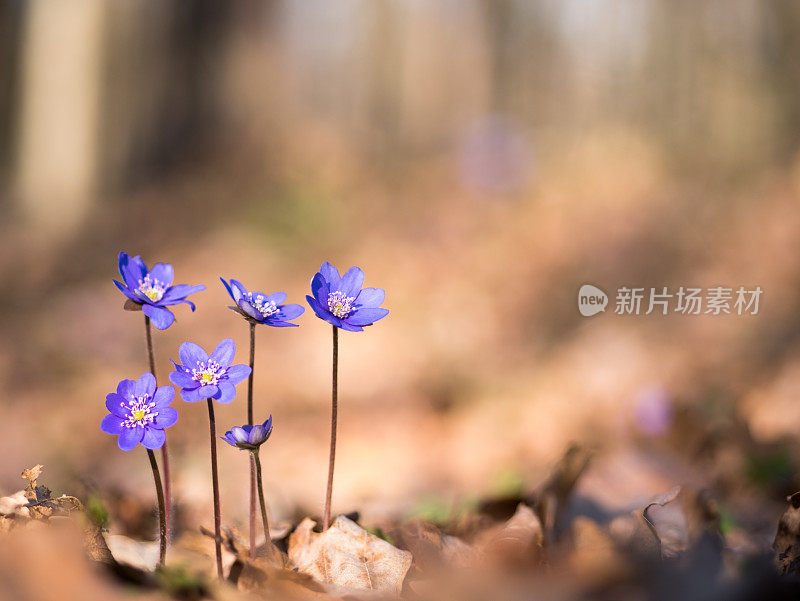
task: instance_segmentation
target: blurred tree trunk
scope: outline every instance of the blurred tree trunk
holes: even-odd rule
[[[100,92],[100,63],[104,4],[102,0],[77,0],[73,2],[52,2],[45,0],[31,0],[27,5],[27,12],[22,36],[19,127],[16,163],[16,191],[24,216],[50,236],[66,235],[79,224],[93,202],[98,173],[97,145],[99,134],[98,104]]]

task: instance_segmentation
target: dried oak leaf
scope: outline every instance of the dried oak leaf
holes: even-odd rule
[[[592,452],[573,443],[568,449],[556,465],[548,478],[539,488],[535,495],[535,501],[534,508],[544,531],[545,540],[552,543],[557,536],[562,524],[569,499],[578,481],[588,467],[592,457]]]
[[[490,529],[481,534],[477,540],[476,545],[490,561],[507,564],[524,565],[536,564],[540,561],[544,537],[543,530],[540,520],[531,508],[521,503],[512,517],[505,523]]]
[[[773,544],[773,549],[775,553],[775,563],[778,570],[781,574],[800,574],[800,492],[796,492],[787,498],[789,506],[779,520],[777,531]]]
[[[571,523],[574,549],[568,560],[571,573],[575,576],[577,580],[591,587],[609,586],[623,581],[630,576],[633,567],[618,550],[610,535],[591,519],[580,515]]]
[[[289,557],[299,570],[324,583],[360,590],[372,590],[397,594],[401,592],[404,580],[412,562],[411,552],[401,550],[365,530],[344,516],[338,516],[329,529],[321,533],[313,532],[315,522],[308,518],[304,519],[289,538]]]

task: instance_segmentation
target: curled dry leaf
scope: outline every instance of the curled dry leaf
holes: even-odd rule
[[[484,532],[478,539],[477,546],[485,555],[488,559],[506,564],[526,565],[535,564],[540,561],[544,537],[541,522],[532,509],[526,505],[519,504],[515,513],[507,522]]]
[[[289,557],[300,571],[324,583],[360,590],[372,590],[397,594],[401,592],[404,579],[411,565],[412,557],[410,552],[398,549],[387,542],[371,534],[344,516],[338,516],[329,529],[321,533],[313,532],[315,522],[306,517],[289,538]]]
[[[638,555],[656,555],[664,557],[673,557],[685,548],[687,543],[686,521],[681,508],[678,503],[663,512],[660,508],[666,507],[676,499],[681,491],[681,486],[675,486],[667,492],[652,498],[642,509],[633,511],[630,515],[615,518],[610,525],[610,532],[618,543],[628,548]]]
[[[781,574],[800,574],[800,492],[797,492],[787,498],[789,505],[780,519],[773,545],[776,567]]]
[[[559,461],[548,478],[540,487],[535,496],[536,500],[534,508],[544,531],[545,540],[549,542],[554,541],[562,524],[568,502],[577,482],[588,467],[592,456],[590,451],[577,445],[571,445]]]

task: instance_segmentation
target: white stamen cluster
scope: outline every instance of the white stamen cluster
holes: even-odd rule
[[[355,300],[355,297],[347,297],[340,291],[329,293],[328,302],[328,310],[335,316],[342,319],[347,317],[350,313],[352,309],[352,304]]]
[[[261,314],[263,318],[267,318],[276,313],[278,309],[274,301],[267,301],[266,297],[260,294],[255,296],[251,293],[248,292],[247,299],[250,304]]]
[[[210,385],[216,385],[224,372],[218,363],[212,360],[198,363],[198,367],[192,370],[192,378],[203,386]]]
[[[149,272],[144,278],[139,280],[138,290],[154,302],[160,301],[165,292],[167,286],[157,279],[151,278]]]
[[[154,419],[158,416],[158,412],[153,410],[156,404],[151,399],[149,393],[141,396],[135,397],[128,404],[128,410],[127,419],[122,422],[122,426],[126,428],[144,427],[153,423]]]

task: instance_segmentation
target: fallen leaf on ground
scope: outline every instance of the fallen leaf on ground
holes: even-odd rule
[[[797,492],[787,498],[789,505],[780,519],[773,545],[776,566],[781,574],[800,574],[800,492]]]
[[[507,564],[534,564],[539,562],[544,538],[542,526],[540,520],[531,508],[523,504],[519,504],[515,513],[508,521],[503,524],[490,529],[481,534],[476,542],[476,546],[492,561]]]
[[[432,523],[419,520],[411,520],[392,530],[391,535],[400,547],[411,552],[415,568],[424,574],[439,571],[445,568],[466,568],[476,564],[481,554],[475,547],[467,543],[458,537],[446,534]]]
[[[365,530],[344,516],[338,516],[329,529],[321,533],[313,532],[315,522],[308,518],[303,520],[289,539],[289,557],[299,570],[322,582],[353,589],[382,591],[397,594],[401,592],[404,579],[412,563],[411,552],[401,550]]]

